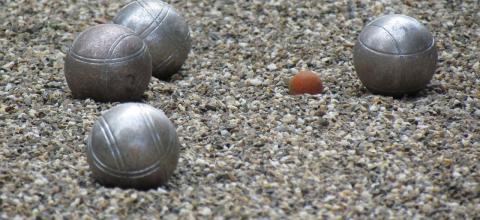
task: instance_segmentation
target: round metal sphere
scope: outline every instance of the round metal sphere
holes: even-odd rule
[[[403,15],[386,15],[375,20],[366,25],[359,36],[354,49],[354,54],[353,61],[356,72],[362,83],[373,93],[394,96],[400,96],[404,94],[412,94],[422,89],[429,83],[436,69],[437,55],[434,38],[424,25],[413,18]]]
[[[146,189],[156,187],[166,183],[176,167],[178,162],[180,145],[176,133],[176,129],[163,112],[147,104],[135,103],[125,103],[114,107],[106,112],[96,121],[88,138],[87,149],[87,159],[94,178],[100,183],[107,186],[116,186],[124,188],[131,188]]]
[[[111,24],[105,24],[92,27],[81,33],[74,41],[67,55],[65,62],[65,74],[68,86],[71,90],[74,97],[81,98],[92,98],[99,101],[122,101],[139,99],[147,88],[151,75],[151,56],[145,43],[129,29],[119,25]]]
[[[162,79],[166,79],[178,71],[185,61],[191,48],[191,40],[188,26],[184,18],[171,6],[159,0],[136,0],[127,5],[122,8],[113,20],[114,24],[120,24],[132,29],[136,33],[146,42],[150,50],[152,56],[153,76]]]

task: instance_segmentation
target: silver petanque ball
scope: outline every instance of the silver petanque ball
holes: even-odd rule
[[[76,38],[67,54],[65,62],[65,74],[68,85],[74,97],[79,98],[92,98],[98,101],[122,101],[139,99],[147,88],[151,77],[151,57],[147,46],[134,32],[127,28],[116,24],[104,24],[89,28],[83,32]]]
[[[403,15],[387,15],[376,19],[365,26],[359,36],[354,49],[354,54],[353,61],[356,72],[362,83],[373,93],[392,96],[400,96],[406,94],[412,94],[424,88],[430,81],[436,69],[437,53],[434,39],[432,35],[425,26],[413,18]]]
[[[124,103],[116,106],[104,113],[94,124],[87,141],[87,159],[94,178],[100,183],[107,186],[116,186],[124,188],[131,188],[144,189],[153,188],[165,184],[175,169],[178,163],[180,146],[174,126],[161,110],[159,110],[149,105],[140,103]]]
[[[136,0],[123,7],[112,21],[116,24],[123,25],[130,28],[140,36],[148,45],[152,56],[153,76],[163,80],[168,78],[179,70],[187,58],[191,47],[191,40],[188,26],[184,18],[171,6],[159,0]]]

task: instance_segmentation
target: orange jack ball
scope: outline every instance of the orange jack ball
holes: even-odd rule
[[[323,92],[323,85],[321,80],[319,76],[315,73],[311,71],[301,71],[295,75],[290,82],[289,89],[290,94],[293,95],[306,94],[304,93],[315,95]]]

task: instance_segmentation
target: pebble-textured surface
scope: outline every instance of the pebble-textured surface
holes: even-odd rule
[[[480,218],[480,23],[480,3],[476,1],[380,1],[358,0],[339,1],[241,0],[212,0],[168,1],[187,18],[192,31],[192,51],[180,74],[176,74],[169,83],[152,79],[143,101],[163,110],[176,126],[182,146],[179,165],[167,186],[149,191],[126,190],[103,187],[93,181],[86,160],[86,138],[95,119],[104,111],[116,104],[73,99],[65,81],[63,67],[65,54],[77,33],[92,25],[108,22],[126,1],[50,1],[2,0],[0,8],[0,218],[10,219],[55,216],[61,218],[163,217],[167,219],[181,219],[266,218],[316,219],[321,217],[382,218]],[[390,13],[404,13],[425,23],[438,41],[439,65],[430,85],[416,96],[394,99],[370,94],[357,79],[352,63],[352,47],[364,24],[378,16]],[[301,69],[309,69],[320,74],[326,91],[320,95],[288,96],[288,79]]]

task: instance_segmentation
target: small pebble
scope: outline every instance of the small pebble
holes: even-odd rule
[[[315,95],[323,92],[323,85],[322,81],[319,76],[315,73],[311,71],[301,71],[295,75],[291,80],[289,86],[289,92],[291,95],[310,94]]]

